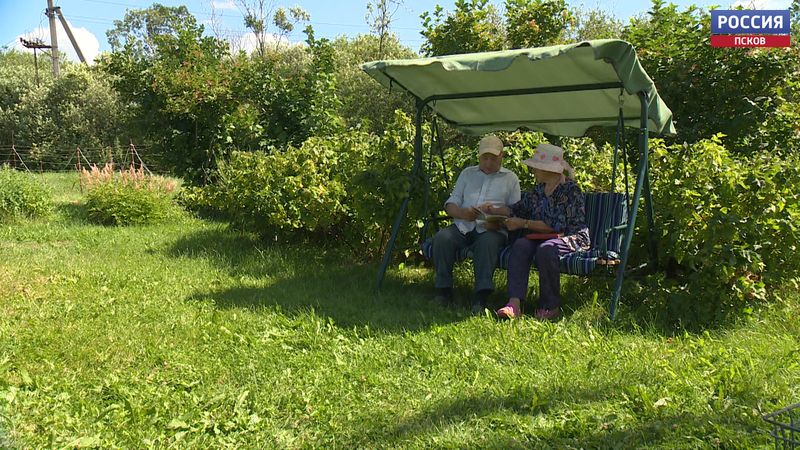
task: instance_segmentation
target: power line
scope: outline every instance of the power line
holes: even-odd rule
[[[223,17],[235,19],[242,19],[245,17],[240,14],[227,14],[218,12],[214,13],[200,12],[190,12],[193,16],[198,17],[206,18]],[[312,20],[307,22],[312,25],[317,25],[336,26],[350,28],[369,28],[368,24],[339,23],[337,22],[320,22]],[[125,6],[135,8],[146,8],[146,6],[117,2],[106,0],[80,0],[85,2],[103,4],[107,4],[119,6]],[[399,30],[416,31],[418,28],[408,27],[391,27],[394,29]],[[114,21],[118,19],[102,18],[96,18],[98,19]],[[70,17],[82,17],[86,18],[86,16],[73,16]],[[88,19],[94,20],[95,18],[89,17]]]

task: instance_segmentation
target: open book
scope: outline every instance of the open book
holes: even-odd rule
[[[488,214],[475,207],[471,208],[476,212],[477,215],[476,220],[480,221],[484,221],[490,223],[497,223],[501,224],[509,217],[504,215],[498,214]]]

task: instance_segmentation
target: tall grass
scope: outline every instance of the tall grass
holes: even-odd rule
[[[175,223],[129,228],[103,228],[64,214],[61,218],[0,227],[0,440],[10,447],[345,448],[759,448],[771,443],[760,414],[800,400],[800,296],[788,288],[783,303],[755,311],[751,318],[735,325],[693,333],[673,331],[624,309],[619,322],[610,325],[601,318],[605,305],[591,296],[604,282],[567,278],[570,311],[558,323],[540,323],[529,319],[501,324],[489,317],[470,317],[464,309],[446,310],[430,303],[432,274],[428,268],[410,267],[391,269],[381,296],[372,295],[375,267],[350,264],[334,249],[260,241],[251,235],[230,231],[225,225],[184,218]],[[465,295],[470,287],[468,266],[458,268],[458,290]]]

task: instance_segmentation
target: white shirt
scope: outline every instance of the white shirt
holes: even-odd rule
[[[521,196],[520,184],[517,175],[502,166],[497,172],[490,174],[483,173],[477,165],[464,169],[459,176],[450,197],[446,200],[445,205],[452,203],[461,208],[476,206],[487,202],[496,207],[512,205],[520,200]],[[475,229],[480,233],[486,231],[483,223],[454,218],[454,222],[463,235]]]

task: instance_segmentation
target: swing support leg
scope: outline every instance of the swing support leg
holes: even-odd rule
[[[648,225],[648,239],[650,263],[650,270],[658,270],[658,263],[657,244],[656,240],[654,214],[649,173],[649,165],[646,169],[647,171],[644,182],[645,210],[647,215]]]
[[[416,106],[414,147],[414,162],[410,177],[409,189],[396,216],[390,237],[386,247],[381,265],[377,276],[376,289],[376,293],[379,293],[385,276],[386,271],[390,263],[393,249],[400,228],[407,211],[409,202],[418,177],[418,173],[422,162],[422,117],[425,104],[422,100],[417,99]]]
[[[610,307],[610,314],[611,320],[615,319],[626,267],[628,260],[630,245],[633,235],[635,227],[639,201],[641,197],[643,186],[647,186],[648,219],[652,227],[652,208],[650,200],[649,183],[646,179],[649,173],[648,168],[648,159],[649,149],[647,116],[649,103],[649,99],[646,92],[639,92],[641,104],[641,119],[639,145],[641,154],[640,157],[637,177],[631,211],[623,243],[621,261],[617,268],[614,290],[612,296]]]

